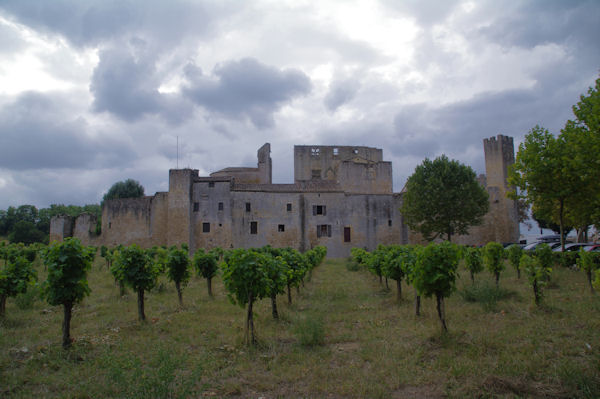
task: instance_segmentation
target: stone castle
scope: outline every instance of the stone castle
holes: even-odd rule
[[[193,252],[198,248],[238,248],[259,247],[269,244],[275,247],[291,247],[304,251],[318,245],[326,246],[330,257],[349,257],[351,247],[360,247],[373,251],[379,244],[404,244],[420,242],[420,237],[408,230],[399,211],[403,194],[392,192],[392,162],[384,161],[382,149],[360,146],[294,146],[294,184],[273,184],[269,143],[258,149],[258,167],[233,167],[223,169],[203,178],[195,169],[174,169],[169,171],[169,191],[140,198],[107,200],[102,209],[102,233],[95,236],[96,217],[86,214],[74,219],[64,215],[51,220],[50,240],[60,240],[68,236],[78,237],[87,245],[127,245],[136,243],[143,247],[187,243]],[[516,204],[505,196],[507,189],[507,166],[514,162],[513,138],[501,136],[484,140],[486,175],[478,178],[490,194],[490,210],[483,225],[472,228],[468,236],[457,236],[455,241],[466,244],[483,244],[489,241],[516,242],[520,238]]]

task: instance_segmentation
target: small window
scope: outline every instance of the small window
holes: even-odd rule
[[[315,157],[319,157],[320,153],[320,148],[311,148],[311,156]]]
[[[112,224],[110,221],[108,224],[108,228],[110,229]]]
[[[285,232],[285,225],[283,224],[279,224],[278,227],[278,232]]]
[[[314,179],[320,179],[321,177],[321,170],[319,169],[315,169],[311,170],[311,178]]]
[[[377,224],[377,219],[373,219],[373,224],[376,228]]]
[[[324,205],[313,205],[313,215],[326,215],[326,206]]]
[[[351,228],[349,227],[344,227],[344,242],[351,242]]]
[[[333,156],[338,156],[339,154],[339,149],[337,148],[333,148]]]
[[[209,188],[214,188],[215,184],[214,182],[209,182],[208,185]]]
[[[287,203],[286,207],[287,211],[287,212],[291,212],[292,210],[292,205],[291,203]]]
[[[391,227],[392,225],[392,221],[390,218],[388,221],[388,226]]]
[[[202,232],[205,233],[209,233],[210,231],[210,223],[206,222],[202,223]]]
[[[257,234],[257,222],[255,221],[251,222],[250,223],[250,234]]]
[[[317,237],[331,237],[331,225],[317,225]]]
[[[223,211],[224,207],[223,202],[219,202],[218,205],[218,211]]]
[[[194,202],[193,206],[193,210],[194,212],[198,212],[199,210],[199,204],[198,202]]]
[[[354,154],[358,154],[358,149],[354,148],[353,151]]]
[[[245,204],[245,208],[246,212],[251,212],[251,203],[247,202]]]

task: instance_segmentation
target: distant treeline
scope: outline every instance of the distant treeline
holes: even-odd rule
[[[72,205],[53,204],[48,208],[37,209],[34,205],[22,205],[18,207],[11,206],[4,210],[0,210],[0,237],[6,237],[10,242],[30,244],[35,242],[48,243],[50,228],[50,221],[53,216],[66,215],[76,217],[85,212],[93,214],[97,216],[99,221],[101,216],[101,206],[98,204],[91,204],[82,206]]]

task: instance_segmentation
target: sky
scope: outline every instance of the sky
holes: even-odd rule
[[[552,0],[530,1],[426,1],[408,0],[268,1],[0,0],[0,210],[9,206],[98,203],[113,183],[130,178],[140,181],[148,195],[168,190],[168,170],[177,166],[198,169],[201,176],[229,166],[256,166],[256,150],[266,142],[271,143],[274,183],[293,183],[293,145],[364,145],[383,149],[384,159],[393,163],[394,192],[400,191],[418,163],[445,154],[484,174],[483,139],[501,134],[514,137],[516,147],[537,123],[556,134],[572,116],[571,108],[600,75],[600,1]]]

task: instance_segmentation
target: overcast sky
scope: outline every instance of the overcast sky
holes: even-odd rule
[[[513,136],[517,144],[536,123],[557,134],[572,115],[571,108],[600,74],[600,1],[551,0],[529,1],[432,1],[402,0],[360,1],[166,1],[0,0],[0,209],[25,204],[46,207],[53,203],[76,204],[97,203],[114,182],[131,178],[139,180],[149,194],[168,189],[168,169],[177,167],[177,140],[179,136],[179,166],[199,169],[202,176],[228,166],[256,166],[256,150],[266,142],[271,142],[274,183],[293,182],[293,144],[362,145],[383,148],[384,159],[393,162],[394,190],[399,192],[418,163],[443,153],[484,173],[483,139],[500,134]]]

